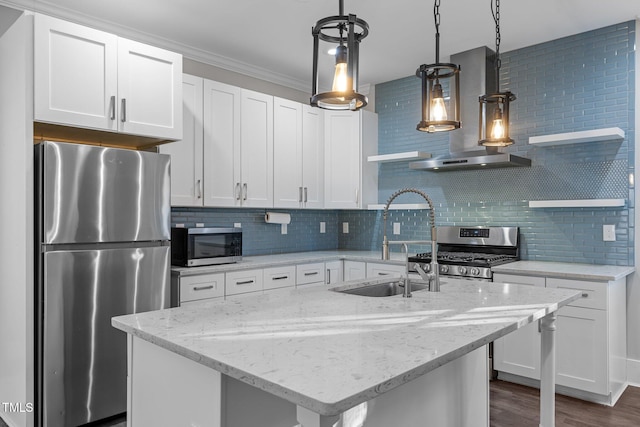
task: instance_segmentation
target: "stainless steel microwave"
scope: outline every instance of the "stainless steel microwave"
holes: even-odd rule
[[[171,253],[172,265],[185,267],[211,265],[237,262],[242,259],[242,228],[171,228]]]

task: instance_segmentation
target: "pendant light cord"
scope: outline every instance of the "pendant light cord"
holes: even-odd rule
[[[496,27],[496,40],[495,38],[496,45],[496,55],[495,59],[496,77],[496,89],[498,93],[500,90],[500,84],[499,77],[501,65],[500,52],[500,44],[501,40],[500,27],[500,0],[495,0],[495,11],[494,8],[494,0],[491,0],[491,9],[493,17]]]
[[[439,10],[440,4],[440,0],[435,0],[434,5],[434,20],[436,31],[436,63],[440,62],[439,42],[440,36],[439,30],[440,22],[440,14]]]

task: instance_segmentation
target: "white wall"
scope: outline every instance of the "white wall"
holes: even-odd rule
[[[34,384],[33,369],[33,258],[33,109],[33,82],[32,71],[33,67],[32,16],[22,14],[12,26],[9,21],[2,23],[9,29],[0,32],[0,149],[0,352],[0,402],[17,403],[33,403]],[[33,415],[25,412],[4,412],[4,405],[0,405],[0,415],[11,426],[33,426]]]
[[[640,271],[637,271],[627,281],[627,353],[629,361],[628,366],[628,379],[631,384],[640,386]],[[638,58],[638,46],[640,46],[640,35],[638,31],[640,28],[640,19],[636,19],[636,35],[635,68],[636,72],[635,85],[635,121],[634,125],[635,129],[635,148],[634,207],[635,214],[634,221],[634,240],[635,266],[637,270],[640,268],[640,207],[636,204],[640,194],[637,190],[640,177],[638,170],[640,163],[640,96],[638,96],[638,90],[640,87],[640,58]]]

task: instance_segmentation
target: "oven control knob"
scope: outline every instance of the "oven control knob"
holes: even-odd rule
[[[473,276],[478,276],[480,273],[480,269],[476,267],[472,268],[471,267],[470,274]]]
[[[460,266],[458,269],[460,275],[465,275],[467,272],[467,268],[463,266]]]
[[[440,273],[448,273],[449,270],[449,266],[447,265],[441,265],[440,268]]]

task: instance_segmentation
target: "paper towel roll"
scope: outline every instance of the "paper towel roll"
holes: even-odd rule
[[[267,223],[282,224],[289,224],[291,220],[291,215],[287,213],[267,212],[265,214],[265,222]]]

